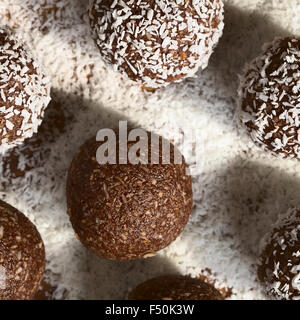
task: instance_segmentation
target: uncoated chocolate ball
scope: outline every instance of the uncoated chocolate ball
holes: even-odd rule
[[[130,163],[124,164],[119,164],[119,156],[116,164],[98,164],[96,157],[97,149],[103,142],[97,142],[95,137],[86,142],[79,150],[75,156],[69,169],[67,180],[67,199],[68,213],[74,229],[78,237],[85,246],[101,257],[111,259],[132,259],[152,256],[159,250],[167,246],[178,237],[186,225],[191,214],[193,202],[191,177],[186,172],[187,166],[183,158],[181,164],[174,164],[174,145],[170,145],[171,164],[163,164],[161,151],[159,154],[159,164],[134,164]],[[149,160],[151,152],[150,133],[147,133],[150,141],[147,145]],[[119,145],[119,140],[117,136],[117,150]],[[132,143],[128,142],[128,150]]]
[[[216,288],[200,279],[183,276],[169,275],[171,276],[162,276],[155,278],[149,280],[137,286],[129,295],[129,300],[224,300],[221,294]]]
[[[45,252],[43,242],[39,233],[35,226],[20,212],[11,206],[0,200],[0,300],[27,300],[33,298],[39,287],[45,268]]]

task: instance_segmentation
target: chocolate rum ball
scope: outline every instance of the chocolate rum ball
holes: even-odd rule
[[[0,200],[0,300],[26,300],[33,299],[39,288],[45,267],[45,251],[42,239],[36,227],[20,212],[11,206]]]
[[[162,276],[155,278],[149,280],[137,286],[129,295],[128,299],[131,300],[222,300],[224,299],[221,294],[216,288],[200,279],[183,276],[172,275],[168,276]]]
[[[239,105],[238,112],[240,122],[256,145],[274,156],[278,158],[300,159],[300,116],[299,112],[300,98],[300,87],[299,83],[300,69],[300,38],[287,37],[275,39],[272,43],[264,45],[262,53],[251,63],[246,67],[240,82],[239,95]]]
[[[273,298],[281,300],[300,300],[300,208],[296,208],[288,211],[286,215],[280,217],[270,233],[264,239],[258,267],[258,277],[265,287],[267,293]]]
[[[129,161],[125,165],[118,155],[116,164],[99,164],[96,158],[97,149],[101,146],[103,142],[97,142],[95,136],[82,145],[74,157],[68,172],[67,183],[67,206],[70,219],[77,236],[84,245],[98,256],[109,259],[121,260],[148,257],[154,255],[157,251],[166,247],[180,235],[188,221],[192,211],[193,199],[191,178],[187,173],[187,165],[180,153],[181,163],[177,164],[174,156],[177,149],[170,142],[170,163],[166,165],[161,150],[163,138],[159,137],[160,149],[155,151],[158,156],[157,164],[151,164],[151,135],[148,131],[147,135],[149,142],[146,146],[148,157],[146,163],[133,164]],[[128,151],[127,155],[129,160],[130,148],[135,143],[127,142]],[[117,150],[122,148],[118,134],[117,136]]]
[[[16,35],[13,31],[6,27],[0,26],[0,154],[4,154],[8,150],[18,145],[23,143],[25,139],[30,138],[33,134],[37,132],[43,118],[45,109],[50,101],[50,81],[37,62],[29,49]]]
[[[149,0],[136,1],[126,0],[122,1],[100,0],[92,0],[90,5],[89,16],[92,35],[106,64],[130,79],[148,88],[156,88],[165,86],[171,82],[178,82],[185,78],[195,76],[197,70],[206,68],[212,52],[222,34],[224,25],[223,20],[223,2],[219,0],[197,0],[173,1],[163,0],[159,1]]]

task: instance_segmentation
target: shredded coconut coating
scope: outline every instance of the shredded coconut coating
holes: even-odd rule
[[[223,20],[223,4],[221,0],[178,0],[174,1],[164,0],[155,1],[151,0],[126,0],[122,1],[94,0],[90,2],[89,16],[93,36],[104,60],[117,71],[146,87],[153,88],[164,86],[173,81],[178,82],[184,78],[194,76],[199,68],[206,68],[214,47],[221,36],[224,25]]]
[[[285,38],[276,39],[273,43],[265,45],[262,54],[257,58],[247,67],[244,75],[241,79],[239,91],[239,102],[240,120],[254,142],[259,146],[265,150],[280,158],[295,158],[300,159],[300,53],[300,42],[299,38],[293,38],[289,37]]]
[[[285,215],[280,218],[271,234],[262,241],[266,243],[259,262],[258,275],[261,281],[265,282],[267,287],[267,291],[275,297],[284,300],[300,300],[300,208],[292,209]]]
[[[4,153],[9,149],[14,147],[37,132],[39,125],[41,124],[44,111],[50,100],[50,84],[49,80],[44,74],[39,66],[25,45],[16,38],[12,31],[5,27],[0,27],[0,153]]]

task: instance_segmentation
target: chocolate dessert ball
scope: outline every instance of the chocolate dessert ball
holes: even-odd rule
[[[132,1],[128,0],[121,1],[101,0],[92,0],[89,13],[92,35],[105,62],[115,70],[148,88],[158,88],[174,81],[178,82],[184,78],[194,76],[198,69],[206,67],[213,50],[222,34],[223,26],[223,4],[221,0],[187,0],[173,1],[163,0],[159,1],[149,0]]]
[[[151,133],[147,133],[149,142],[146,146],[148,151],[148,163],[132,164],[132,160],[126,164],[120,163],[118,155],[115,164],[99,164],[96,158],[97,150],[104,142],[97,142],[95,137],[87,141],[79,150],[73,160],[69,169],[67,181],[67,204],[71,222],[78,237],[85,246],[101,257],[109,259],[132,259],[152,256],[157,251],[167,246],[178,237],[187,223],[192,211],[192,190],[191,177],[186,174],[187,166],[183,158],[181,164],[174,164],[174,146],[170,143],[170,164],[163,164],[162,153],[157,151],[159,158],[158,164],[151,164],[150,158],[152,150],[150,140]],[[118,135],[116,139],[118,150],[123,148]],[[133,143],[128,142],[128,157]]]
[[[45,264],[45,252],[43,242],[39,233],[34,225],[20,212],[11,206],[0,200],[0,300],[27,300],[33,298],[38,289],[44,272]]]
[[[242,77],[239,92],[239,114],[242,125],[245,127],[253,141],[260,147],[276,156],[280,158],[295,158],[300,159],[300,115],[299,111],[300,101],[300,84],[299,80],[300,72],[300,39],[296,38],[284,38],[282,39],[277,39],[272,43],[264,46],[262,54],[252,62],[246,69],[244,76]]]
[[[268,293],[275,298],[285,300],[300,300],[300,209],[292,209],[285,216],[280,218],[270,235],[266,237],[258,267],[258,277],[265,285]]]
[[[186,276],[161,276],[147,281],[137,286],[129,295],[129,300],[222,300],[224,299],[221,294],[216,288],[200,279],[193,278]]]
[[[42,121],[44,111],[50,100],[50,87],[49,80],[44,74],[27,47],[21,42],[17,38],[10,29],[0,26],[0,154],[21,143],[27,138],[32,136],[37,130]]]
[[[53,297],[53,293],[54,293],[56,289],[57,288],[50,283],[50,282],[45,279],[42,279],[39,288],[36,293],[33,299],[34,300],[54,300]]]

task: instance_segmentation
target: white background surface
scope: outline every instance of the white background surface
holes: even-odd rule
[[[130,288],[151,277],[171,273],[199,275],[203,269],[209,268],[220,286],[233,287],[233,299],[265,299],[257,282],[255,265],[258,254],[259,241],[279,214],[291,207],[300,205],[300,168],[297,162],[272,159],[252,145],[247,136],[237,131],[234,119],[235,104],[238,76],[244,65],[258,54],[263,43],[272,40],[276,36],[300,34],[299,16],[300,0],[225,0],[225,27],[224,34],[206,70],[198,73],[198,77],[158,90],[154,93],[146,93],[118,75],[106,69],[93,42],[90,38],[88,25],[82,19],[87,1],[81,0],[2,0],[0,4],[0,21],[16,29],[32,49],[51,77],[53,89],[52,98],[60,104],[64,113],[73,117],[66,122],[65,132],[42,144],[30,159],[20,156],[19,168],[35,160],[41,165],[27,172],[24,178],[13,179],[1,192],[2,198],[22,211],[37,225],[45,242],[48,264],[48,278],[57,288],[54,298],[79,299],[123,299]],[[197,156],[191,152],[184,155],[190,164],[197,160],[201,163],[199,175],[194,178],[195,206],[192,218],[181,237],[155,257],[144,260],[120,262],[102,260],[89,253],[74,236],[66,213],[65,194],[65,175],[72,157],[78,147],[88,138],[104,127],[115,127],[121,118],[177,141],[179,137],[178,127],[184,132],[190,128],[197,129],[198,139],[201,143]],[[2,169],[1,182],[6,182],[10,175]],[[40,3],[45,3],[49,9],[41,15]],[[55,20],[52,8],[54,3],[57,7]],[[45,160],[39,160],[44,153]]]

